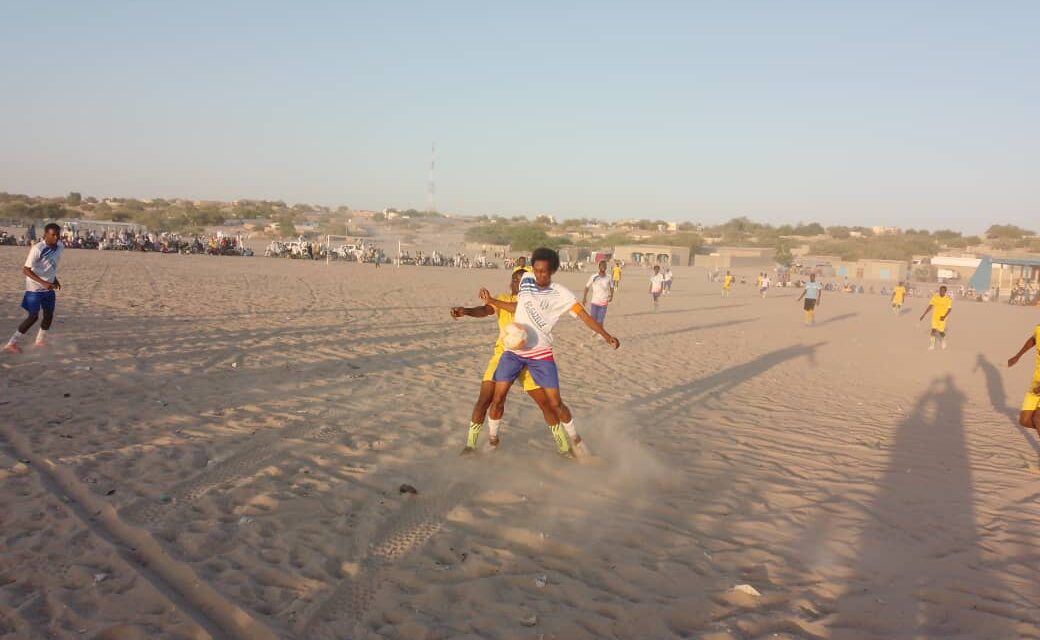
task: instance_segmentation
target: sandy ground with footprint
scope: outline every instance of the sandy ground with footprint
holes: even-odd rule
[[[805,329],[793,290],[778,290],[762,301],[746,286],[724,301],[699,270],[677,269],[675,292],[650,314],[644,274],[629,270],[606,324],[623,342],[615,353],[578,323],[564,319],[556,332],[564,395],[599,462],[580,466],[558,458],[534,404],[514,392],[508,405],[501,452],[460,460],[468,417],[496,330],[493,320],[450,320],[450,304],[475,304],[478,286],[504,290],[507,272],[291,262],[284,260],[67,251],[53,349],[0,359],[0,638],[968,638],[1038,638],[1040,618],[1040,442],[1013,421],[1032,370],[1032,356],[1011,371],[1004,366],[1040,318],[1037,310],[958,302],[950,320],[951,349],[929,353],[919,297],[897,318],[881,296],[825,296],[817,326]],[[20,319],[22,248],[0,248],[0,324],[6,337]],[[577,290],[586,276],[561,273],[559,281]],[[742,583],[755,587],[758,597],[731,590]],[[416,486],[419,495],[398,493],[402,482]]]

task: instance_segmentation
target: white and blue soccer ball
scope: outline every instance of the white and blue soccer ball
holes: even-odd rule
[[[510,323],[504,327],[501,333],[501,337],[503,345],[506,349],[515,350],[521,349],[525,346],[527,339],[527,332],[524,327],[516,323]]]

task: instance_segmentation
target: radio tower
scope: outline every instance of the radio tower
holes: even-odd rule
[[[431,148],[431,156],[428,180],[427,203],[427,213],[436,213],[435,198],[435,172],[436,150],[436,144],[434,141]]]

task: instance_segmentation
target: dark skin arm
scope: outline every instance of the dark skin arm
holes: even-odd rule
[[[1031,335],[1016,354],[1007,361],[1007,366],[1012,367],[1016,365],[1021,357],[1023,355],[1028,351],[1036,346],[1035,335]]]
[[[920,315],[919,321],[924,319],[928,312],[932,309],[932,305],[928,305],[925,309],[921,316]]]
[[[466,317],[481,318],[486,317],[495,313],[495,309],[489,305],[483,305],[475,307],[465,307],[457,306],[450,309],[451,318],[457,319],[461,317]]]
[[[479,297],[486,305],[515,314],[517,304],[516,302],[507,302],[494,299],[486,288],[482,288],[479,292]]]
[[[57,279],[52,283],[45,280],[34,273],[30,267],[23,267],[23,275],[31,279],[39,284],[49,290],[53,289],[60,290],[61,286]]]
[[[584,322],[586,326],[599,335],[616,350],[620,347],[620,343],[619,339],[606,332],[599,323],[588,314],[584,309],[579,307],[575,311],[578,318]]]

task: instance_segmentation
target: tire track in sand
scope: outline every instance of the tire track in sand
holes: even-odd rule
[[[172,605],[209,632],[212,636],[246,640],[277,640],[278,636],[265,625],[225,598],[189,566],[171,558],[148,532],[130,525],[120,517],[112,505],[96,495],[83,483],[77,479],[72,469],[56,463],[34,451],[28,439],[9,426],[0,424],[0,435],[21,458],[28,460],[47,491],[67,504],[70,511],[90,533],[106,543],[139,575],[170,601]]]
[[[420,548],[442,528],[448,515],[453,509],[476,493],[478,486],[467,482],[458,482],[435,494],[423,493],[411,500],[383,528],[369,548],[368,555],[361,563],[355,575],[339,582],[326,599],[315,606],[312,614],[306,617],[297,630],[302,638],[320,640],[350,637],[367,612],[385,580],[385,572],[401,559]]]
[[[196,501],[216,486],[253,475],[276,459],[284,457],[284,452],[275,444],[280,440],[301,439],[329,443],[340,431],[335,427],[319,427],[311,425],[296,425],[282,430],[272,437],[256,439],[227,458],[204,470],[195,476],[177,485],[166,494],[170,499],[164,503],[154,499],[143,498],[122,509],[121,517],[134,524],[143,526],[152,525]]]

